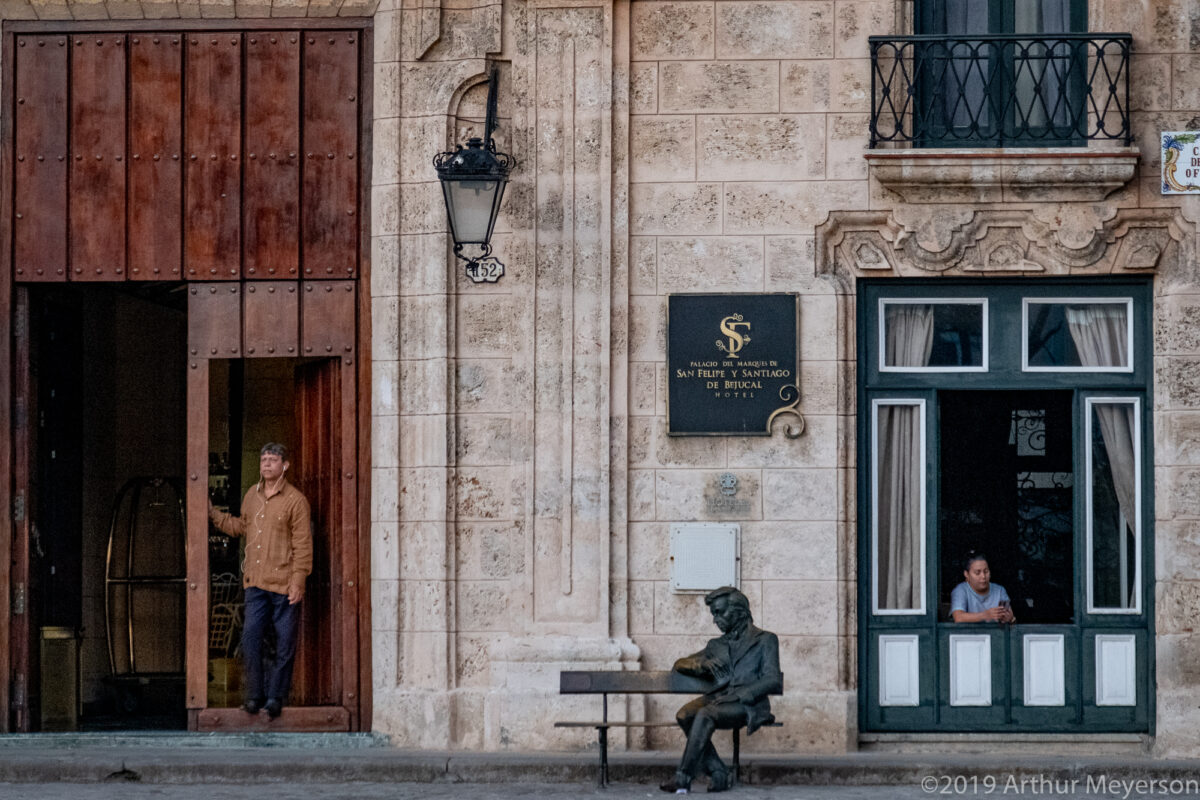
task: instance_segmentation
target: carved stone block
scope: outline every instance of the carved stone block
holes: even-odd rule
[[[635,3],[631,7],[632,51],[631,56],[633,61],[708,59],[714,58],[714,19],[712,5],[708,3],[651,1]]]
[[[733,59],[776,58],[833,58],[834,24],[832,2],[793,2],[716,2],[717,57]]]

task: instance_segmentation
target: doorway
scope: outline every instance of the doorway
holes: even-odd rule
[[[360,573],[368,561],[360,551],[358,512],[358,443],[355,281],[189,284],[187,362],[187,494],[188,588],[186,701],[192,730],[346,731],[359,729],[363,716],[363,646],[359,634],[360,615],[367,610]],[[241,545],[214,531],[208,519],[207,503],[237,508],[246,489],[258,479],[258,450],[268,441],[282,441],[291,451],[290,479],[307,498],[312,512],[314,562],[301,610],[301,628],[291,696],[278,720],[240,711]]]
[[[289,450],[290,467],[286,477],[308,498],[312,514],[313,570],[306,583],[291,695],[286,705],[293,707],[334,706],[338,701],[334,665],[340,661],[340,643],[334,644],[343,621],[335,619],[334,575],[340,575],[342,531],[334,521],[340,518],[341,499],[335,490],[338,458],[343,446],[333,408],[338,404],[337,359],[266,358],[239,360],[214,360],[209,363],[208,468],[209,501],[222,510],[238,515],[243,495],[257,482],[260,447],[267,442],[283,443]],[[244,700],[241,683],[244,666],[240,643],[243,620],[245,539],[226,536],[210,525],[208,529],[209,595],[208,618],[207,708],[213,714],[237,709]],[[272,657],[274,643],[267,638],[268,657]]]
[[[213,317],[193,311],[194,284],[115,284],[18,286],[14,295],[15,346],[14,484],[24,506],[17,522],[11,579],[20,589],[9,627],[15,713],[9,724],[19,731],[157,729],[306,731],[350,731],[363,724],[360,564],[365,565],[358,534],[358,428],[353,314],[323,298],[354,298],[353,282],[311,290],[304,339],[308,352],[340,352],[339,356],[208,359],[186,358],[195,337],[216,330],[241,354],[242,320],[255,331],[281,307],[268,301],[234,314],[235,325],[210,326]],[[313,516],[314,566],[307,585],[292,692],[281,719],[241,712],[240,611],[241,573],[238,543],[218,534],[208,523],[207,504],[234,505],[257,477],[258,448],[266,441],[284,441],[292,451],[290,478],[309,500]],[[290,319],[298,338],[298,305],[292,304]],[[295,295],[266,289],[265,297]]]
[[[47,285],[18,289],[18,306],[25,308],[17,368],[27,376],[25,425],[18,424],[14,443],[28,455],[28,468],[16,477],[26,486],[29,546],[23,637],[28,659],[25,728],[36,730],[182,729],[187,726],[184,699],[184,560],[183,474],[186,454],[185,367],[178,355],[186,340],[186,306],[181,284],[123,284],[112,286]]]

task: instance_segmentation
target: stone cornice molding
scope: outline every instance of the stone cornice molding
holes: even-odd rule
[[[1071,201],[1100,201],[1122,188],[1134,177],[1140,154],[1137,148],[1108,146],[1104,148],[1036,148],[871,150],[865,154],[873,177],[883,186],[909,203]]]
[[[996,277],[1003,276],[1141,274],[1170,270],[1179,256],[1178,243],[1194,232],[1177,208],[1119,209],[1101,205],[1060,203],[1020,208],[973,210],[955,206],[905,206],[894,210],[834,212],[816,231],[816,270],[849,288],[858,277],[930,277],[936,275]]]

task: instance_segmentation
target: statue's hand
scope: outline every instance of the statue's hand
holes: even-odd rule
[[[719,661],[710,660],[704,663],[707,672],[718,685],[723,685],[728,683],[732,676],[732,669],[730,665]]]
[[[713,702],[720,703],[739,703],[743,702],[737,691],[733,690],[725,690],[715,694],[712,698]]]

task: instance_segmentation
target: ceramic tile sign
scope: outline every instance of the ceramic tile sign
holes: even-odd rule
[[[788,416],[784,434],[794,439],[803,431],[803,419],[798,410],[798,295],[787,293],[757,294],[675,294],[668,296],[667,355],[668,434],[673,435],[770,435],[777,416]]]
[[[1162,132],[1162,194],[1200,194],[1200,131],[1186,131],[1182,132]]]

